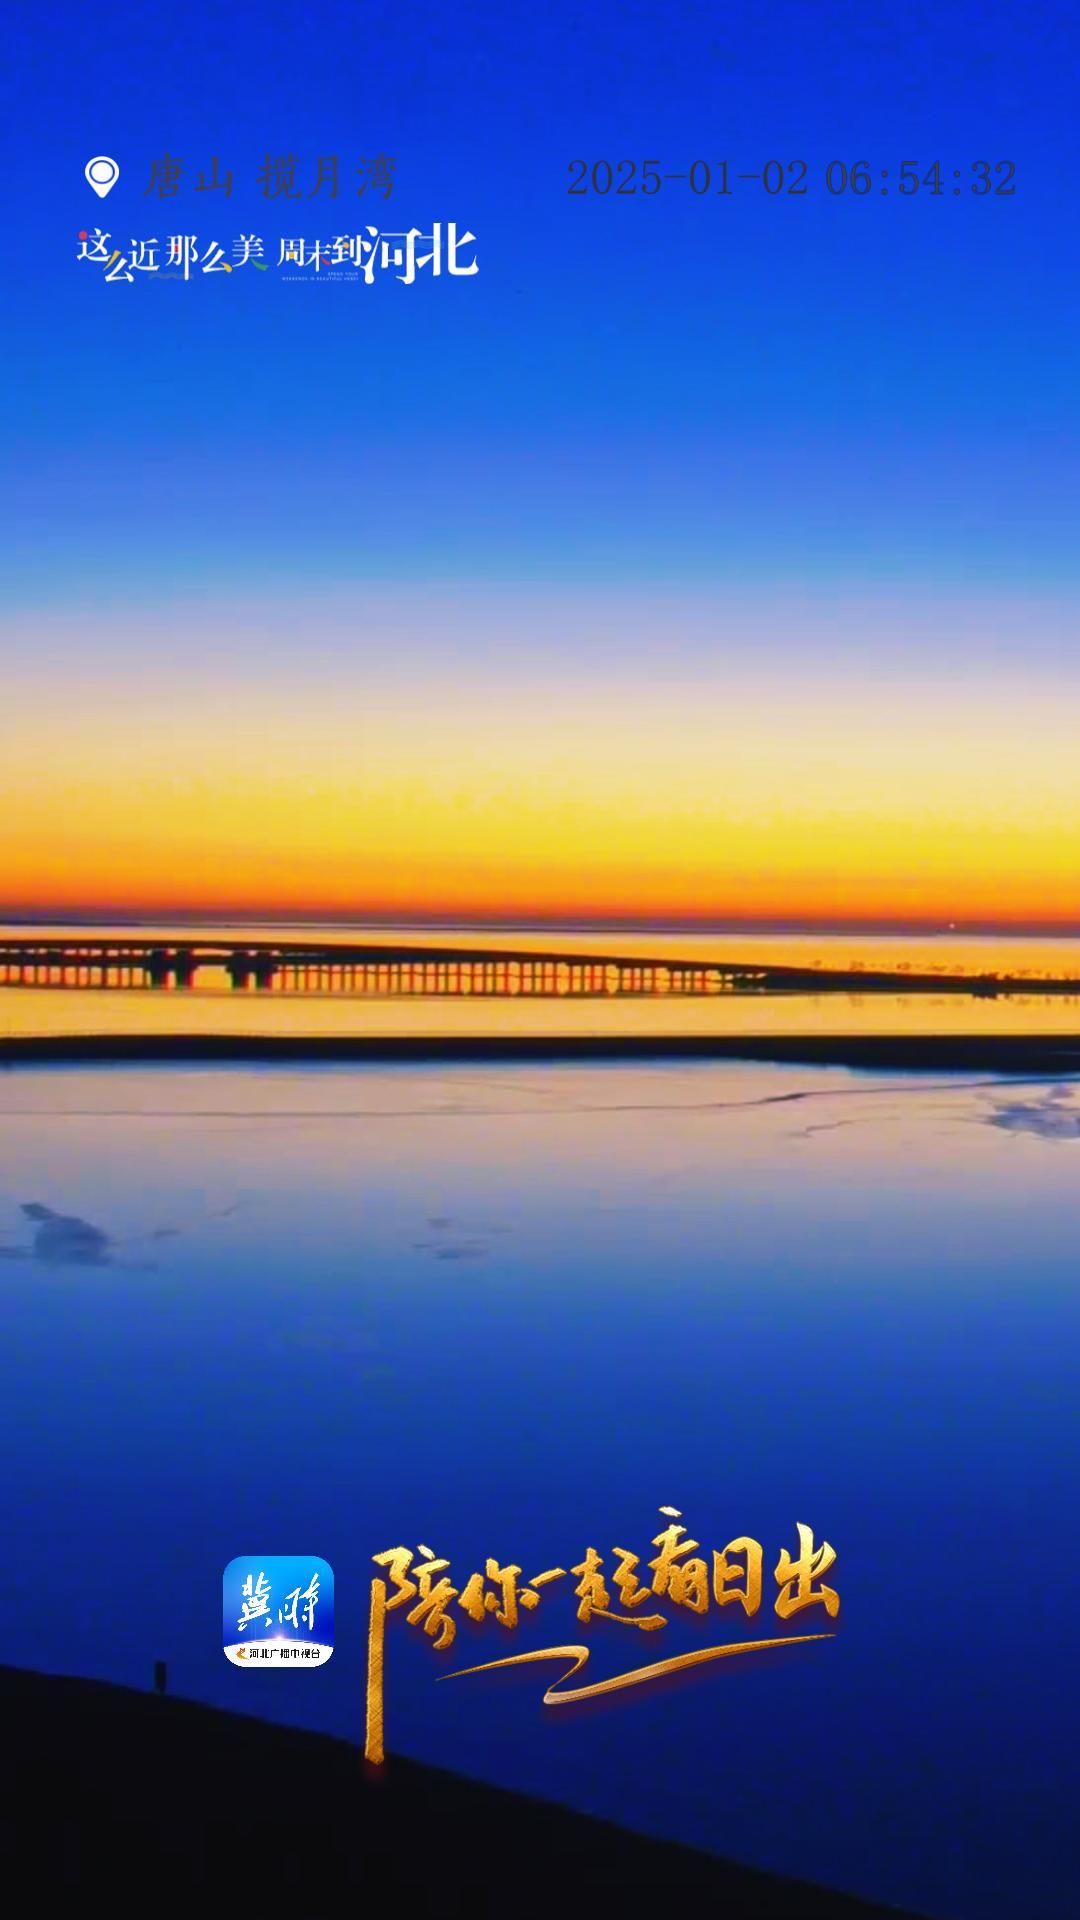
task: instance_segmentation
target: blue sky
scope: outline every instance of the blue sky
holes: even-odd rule
[[[9,396],[0,804],[14,825],[0,870],[0,911],[264,911],[269,896],[338,915],[520,912],[645,914],[1077,925],[1080,783],[1068,717],[1080,688],[1075,70],[1080,28],[1052,6],[596,6],[527,18],[497,7],[282,7],[205,6],[189,14],[49,5],[19,16],[9,60]],[[369,285],[297,279],[276,264],[282,236],[324,241],[374,221],[393,231],[453,221],[476,235],[477,275]],[[270,268],[112,283],[77,255],[77,232],[100,223],[114,240],[262,236]],[[728,161],[734,192],[572,196],[570,163],[627,159],[675,173]],[[296,154],[303,198],[266,200],[256,178],[266,155]],[[772,195],[736,177],[772,161],[806,163],[806,193]],[[355,163],[383,152],[397,161],[390,200],[355,196]],[[1015,167],[1013,195],[972,194],[977,162]],[[92,196],[83,168],[103,152],[122,170],[107,201]],[[868,193],[829,194],[828,163],[867,166]],[[899,193],[902,163],[940,167],[943,192]],[[175,198],[146,192],[166,152],[183,164]],[[309,196],[322,155],[340,160],[338,199]],[[213,157],[234,176],[231,198],[195,190]]]
[[[604,581],[1003,584],[1039,591],[1074,585],[1077,141],[1073,89],[1078,31],[1063,8],[1006,6],[895,9],[786,5],[551,9],[540,22],[493,7],[202,6],[194,14],[47,6],[21,17],[6,115],[11,150],[9,356],[15,370],[7,519],[16,540],[11,593],[25,603],[144,601],[225,579],[278,589],[374,578]],[[167,231],[329,234],[371,201],[264,201],[253,178],[265,152],[396,155],[399,186],[379,214],[392,227],[456,219],[478,234],[480,276],[413,287],[285,286],[274,273],[208,277],[197,284],[110,284],[74,258],[76,230],[98,219],[121,240]],[[568,198],[568,161],[627,155],[682,169],[699,156],[755,170],[770,156],[809,162],[808,196],[697,198],[672,182],[655,198]],[[951,173],[978,158],[1015,160],[1015,197],[953,197]],[[833,158],[869,160],[876,184],[865,199],[830,198],[819,176]],[[943,162],[946,194],[900,199],[893,184],[901,159]],[[188,170],[176,200],[145,197],[152,162],[169,150]],[[118,158],[122,180],[106,202],[91,198],[82,167],[98,151]],[[236,175],[232,200],[191,190],[214,152]]]

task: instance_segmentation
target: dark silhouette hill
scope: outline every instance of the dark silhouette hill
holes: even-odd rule
[[[195,1890],[240,1903],[232,1911],[276,1913],[296,1901],[304,1914],[320,1894],[349,1893],[349,1916],[379,1910],[391,1913],[525,1916],[540,1912],[617,1913],[626,1894],[673,1901],[692,1892],[706,1901],[692,1910],[742,1920],[897,1920],[896,1911],[753,1870],[390,1755],[384,1769],[366,1768],[359,1749],[339,1740],[125,1688],[0,1668],[4,1736],[0,1796],[0,1839],[9,1876],[24,1868],[25,1885],[101,1892],[110,1901],[135,1895],[148,1910]]]

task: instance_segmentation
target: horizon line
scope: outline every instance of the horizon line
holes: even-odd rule
[[[594,916],[387,913],[347,914],[310,910],[306,912],[202,910],[190,906],[174,910],[134,911],[123,905],[84,908],[73,912],[9,910],[0,903],[0,926],[41,928],[123,926],[326,928],[334,929],[505,932],[709,935],[910,936],[952,938],[1005,938],[1080,939],[1080,920],[1027,919],[1023,920],[925,917],[853,916],[849,918],[765,916],[665,917],[602,914]]]

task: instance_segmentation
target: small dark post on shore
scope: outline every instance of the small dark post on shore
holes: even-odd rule
[[[164,1695],[166,1691],[167,1669],[165,1660],[157,1660],[154,1664],[154,1690],[159,1695]]]

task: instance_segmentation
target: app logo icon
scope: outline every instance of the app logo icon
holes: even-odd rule
[[[328,1562],[316,1556],[249,1555],[232,1559],[223,1574],[223,1648],[228,1661],[240,1667],[288,1666],[294,1669],[324,1665],[333,1652],[334,1577]]]

